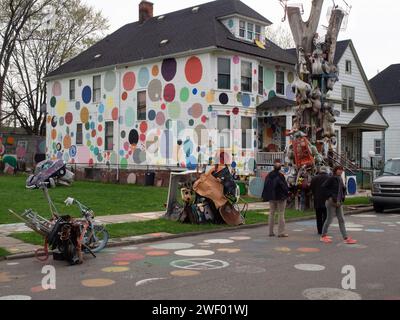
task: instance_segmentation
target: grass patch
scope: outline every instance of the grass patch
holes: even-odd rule
[[[121,238],[125,237],[136,236],[153,233],[165,232],[173,234],[181,234],[191,232],[198,232],[222,229],[229,229],[230,227],[226,225],[212,225],[214,224],[198,225],[184,224],[163,219],[156,220],[148,221],[106,225],[109,232],[111,238]],[[22,233],[15,233],[10,236],[26,242],[37,245],[43,245],[43,238],[34,232],[26,232]],[[250,225],[262,223],[267,223],[268,217],[262,213],[264,211],[249,211],[246,216],[246,225]],[[312,217],[314,213],[311,211],[302,212],[290,209],[286,210],[286,220],[289,221],[292,219],[304,217]]]
[[[10,255],[10,253],[6,250],[2,248],[0,248],[0,257],[4,257]]]
[[[79,210],[74,207],[66,208],[63,202],[67,197],[71,197],[75,198],[93,209],[98,216],[159,211],[165,210],[164,204],[167,200],[168,189],[164,188],[129,185],[107,184],[95,182],[75,181],[72,187],[59,187],[49,190],[51,196],[59,211],[64,214],[69,214],[73,216],[79,216]],[[27,190],[25,187],[26,175],[20,175],[18,176],[0,176],[0,224],[16,223],[20,221],[14,216],[9,213],[7,209],[11,209],[16,212],[22,212],[26,209],[32,209],[45,217],[50,217],[48,205],[41,190]]]
[[[352,198],[347,198],[345,202],[345,205],[366,205],[371,204],[371,199],[367,197],[356,197]]]

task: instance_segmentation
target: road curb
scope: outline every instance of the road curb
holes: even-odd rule
[[[124,246],[135,245],[147,243],[152,243],[165,240],[169,240],[192,236],[221,233],[223,232],[241,230],[254,229],[256,228],[268,226],[267,222],[263,223],[259,223],[250,225],[245,225],[241,226],[224,228],[212,230],[203,231],[195,232],[190,232],[178,234],[174,234],[161,236],[152,238],[129,240],[124,241],[117,239],[107,245],[107,248],[112,248]],[[31,258],[37,255],[33,252],[29,252],[27,253],[17,254],[4,257],[0,258],[0,261],[5,260],[13,260]],[[345,215],[355,215],[364,213],[369,212],[373,210],[373,206],[347,211],[346,210]],[[315,215],[310,215],[310,216],[295,218],[288,220],[287,223],[293,223],[301,221],[305,221],[313,219]],[[49,252],[49,258],[52,254],[52,252]],[[43,254],[39,254],[39,256],[44,256]]]

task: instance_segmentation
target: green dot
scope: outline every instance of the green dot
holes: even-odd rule
[[[189,90],[186,86],[185,88],[182,88],[180,94],[180,98],[181,102],[187,102],[189,99]]]
[[[122,170],[123,169],[127,169],[128,165],[128,160],[126,158],[122,158],[120,162]]]
[[[50,104],[53,109],[56,105],[57,101],[55,97],[52,97],[50,101]]]
[[[189,125],[192,126],[194,125],[194,120],[192,119],[189,120]]]

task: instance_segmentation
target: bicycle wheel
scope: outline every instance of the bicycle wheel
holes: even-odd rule
[[[88,229],[86,233],[85,238],[86,240],[85,245],[89,247],[92,252],[95,253],[100,251],[105,248],[109,239],[109,234],[105,227],[100,225],[95,225],[92,229]],[[87,249],[84,249],[85,253],[89,253]]]

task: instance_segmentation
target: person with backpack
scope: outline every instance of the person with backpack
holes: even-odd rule
[[[319,174],[313,177],[311,183],[310,187],[314,200],[314,207],[316,215],[316,220],[318,233],[321,237],[323,227],[327,218],[326,198],[322,187],[323,183],[329,179],[329,168],[323,166],[319,170]]]
[[[281,172],[282,167],[281,160],[276,160],[274,163],[274,169],[266,178],[262,195],[263,200],[270,203],[269,228],[269,236],[274,237],[275,214],[278,213],[279,217],[278,237],[283,238],[287,238],[289,235],[285,233],[285,213],[287,201],[289,193],[288,185],[286,181],[285,177]]]
[[[345,245],[346,244],[352,245],[357,243],[357,241],[348,236],[345,224],[343,208],[343,204],[345,200],[346,188],[343,181],[342,177],[344,170],[343,166],[338,166],[333,169],[333,176],[329,177],[322,185],[323,190],[328,200],[326,200],[327,215],[327,219],[324,225],[322,232],[321,241],[328,244],[332,243],[331,237],[328,237],[328,230],[333,220],[334,216],[336,216],[338,220],[341,233],[343,237]]]

